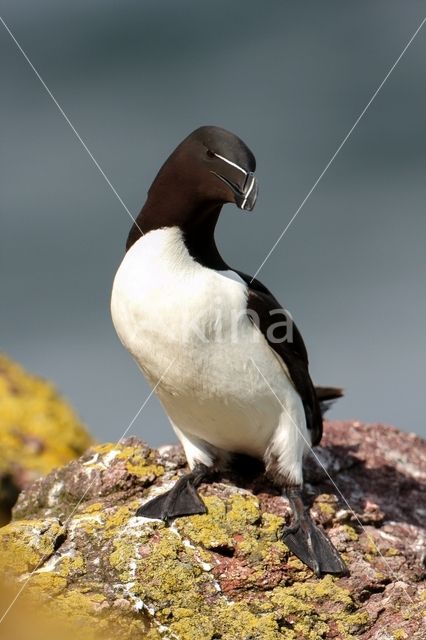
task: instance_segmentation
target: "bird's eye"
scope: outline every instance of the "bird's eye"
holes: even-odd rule
[[[213,157],[215,156],[214,152],[213,152],[209,149],[207,149],[206,154],[207,152],[207,156],[212,158]]]

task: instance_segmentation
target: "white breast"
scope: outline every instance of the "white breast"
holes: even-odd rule
[[[189,255],[178,227],[151,231],[137,241],[127,253],[116,275],[113,287],[111,306],[113,322],[120,339],[153,385],[161,378],[157,393],[173,424],[184,433],[193,435],[221,449],[262,456],[282,417],[283,405],[304,429],[304,416],[302,404],[287,376],[282,362],[275,356],[262,335],[246,315],[247,287],[234,272],[217,272],[202,266]],[[259,374],[251,359],[264,375]],[[281,400],[275,398],[269,385]]]

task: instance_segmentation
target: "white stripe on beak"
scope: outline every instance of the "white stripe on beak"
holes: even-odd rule
[[[245,175],[247,176],[247,172],[245,170],[235,163],[220,155],[216,153],[214,153],[214,155],[228,164],[234,167],[239,170]]]
[[[253,174],[251,184],[248,190],[242,203],[241,208],[244,209],[246,202],[253,188],[255,182],[255,178]]]

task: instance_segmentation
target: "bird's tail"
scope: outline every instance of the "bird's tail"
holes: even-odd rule
[[[334,387],[321,387],[316,386],[315,389],[317,397],[319,402],[322,415],[324,415],[334,402],[334,401],[338,399],[344,395],[343,389]]]

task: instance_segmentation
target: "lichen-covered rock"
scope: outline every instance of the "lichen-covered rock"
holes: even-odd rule
[[[93,442],[83,425],[79,421],[69,405],[60,397],[51,384],[35,376],[29,374],[21,367],[0,353],[0,525],[10,519],[10,511],[20,491],[37,477],[47,474],[55,467],[61,466],[82,454]]]
[[[386,426],[349,423],[327,423],[323,445],[315,451],[330,476],[311,458],[307,471],[307,495],[315,520],[323,525],[350,567],[350,577],[317,577],[289,552],[279,535],[289,516],[288,504],[261,477],[234,478],[201,487],[209,513],[175,520],[169,528],[161,521],[138,518],[133,515],[140,504],[170,487],[184,470],[185,462],[179,446],[153,450],[134,438],[118,444],[95,446],[77,460],[37,481],[22,493],[15,508],[13,522],[0,530],[0,566],[3,574],[22,580],[31,575],[26,587],[27,594],[37,599],[38,607],[54,607],[56,615],[78,622],[80,631],[89,628],[107,638],[113,620],[121,640],[137,638],[191,640],[309,640],[362,638],[366,640],[424,640],[426,600],[424,587],[426,442]]]

